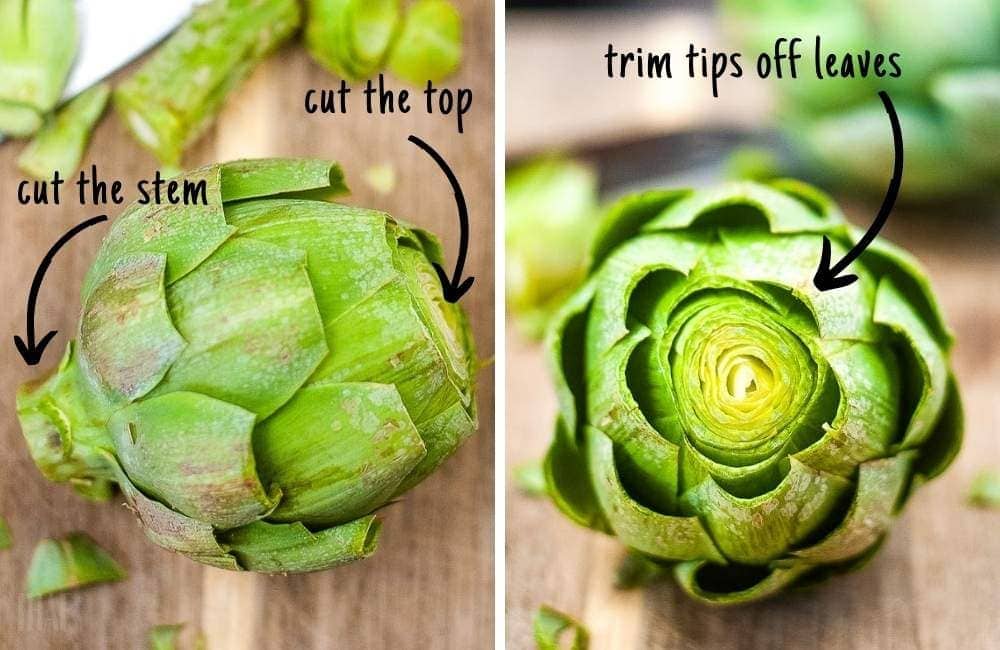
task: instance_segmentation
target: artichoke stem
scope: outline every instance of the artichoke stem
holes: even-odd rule
[[[111,496],[106,483],[115,478],[101,453],[114,452],[112,441],[105,428],[97,423],[101,421],[100,412],[108,408],[99,404],[82,373],[71,342],[60,365],[46,379],[25,384],[18,391],[16,402],[23,433],[34,461],[42,473],[51,481],[72,483],[75,489],[90,498],[101,499]]]

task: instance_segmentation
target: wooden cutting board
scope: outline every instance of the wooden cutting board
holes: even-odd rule
[[[715,650],[772,648],[982,650],[1000,647],[1000,561],[1000,511],[973,510],[964,500],[973,475],[985,466],[1000,469],[1000,260],[1000,208],[981,212],[944,209],[920,219],[897,210],[890,219],[887,236],[911,249],[925,263],[958,342],[952,354],[966,409],[966,439],[961,454],[946,474],[917,491],[881,551],[863,571],[834,579],[816,588],[771,601],[726,609],[710,608],[690,601],[669,579],[643,590],[619,591],[611,586],[624,551],[612,538],[580,528],[561,516],[550,503],[522,495],[507,479],[507,626],[510,649],[532,648],[531,618],[538,605],[548,603],[581,619],[592,631],[592,648],[620,650],[702,648]],[[507,339],[507,456],[510,467],[542,456],[550,438],[555,405],[542,352],[509,329]],[[855,214],[857,224],[873,218],[874,208]]]
[[[24,333],[25,301],[33,274],[46,251],[70,227],[105,210],[65,201],[60,207],[21,208],[15,197],[20,175],[14,162],[23,144],[11,141],[0,146],[0,282],[4,300],[0,323],[0,511],[13,528],[14,548],[0,553],[0,648],[146,648],[146,630],[156,624],[181,623],[206,631],[209,648],[491,648],[493,637],[493,366],[479,374],[479,430],[442,469],[385,512],[381,547],[370,560],[327,572],[288,577],[230,573],[204,567],[148,543],[131,514],[118,504],[93,505],[42,478],[28,455],[15,417],[14,392],[19,384],[56,365],[78,318],[78,290],[106,225],[79,235],[60,253],[46,275],[39,299],[37,322],[41,331],[59,330],[39,367],[27,369],[12,345],[12,336]],[[450,264],[457,253],[458,227],[453,191],[431,159],[406,140],[412,132],[433,145],[455,170],[469,203],[472,239],[465,274],[475,276],[475,285],[461,302],[470,314],[481,359],[493,357],[494,13],[490,0],[459,1],[465,21],[465,62],[459,74],[444,85],[473,89],[473,106],[465,121],[465,135],[458,135],[453,120],[415,110],[392,118],[366,114],[354,104],[349,115],[305,115],[302,96],[308,88],[333,88],[340,81],[312,62],[298,44],[288,46],[261,66],[229,100],[218,124],[186,157],[188,167],[244,156],[309,156],[335,159],[343,165],[352,193],[346,202],[384,210],[440,234]],[[35,542],[43,537],[62,535],[73,530],[85,530],[128,568],[128,580],[30,602],[24,597],[24,578]],[[129,186],[152,175],[155,161],[137,146],[111,111],[96,132],[88,157],[106,178],[121,178]],[[361,179],[368,168],[385,163],[394,165],[398,183],[389,195],[379,195]],[[122,211],[113,205],[107,210],[113,218]]]

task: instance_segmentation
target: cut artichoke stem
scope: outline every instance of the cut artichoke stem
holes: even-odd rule
[[[185,149],[199,138],[210,125],[229,94],[272,52],[291,37],[300,25],[301,13],[298,0],[212,0],[195,8],[192,15],[152,56],[140,69],[114,90],[114,102],[117,110],[138,141],[150,150],[163,165],[178,167]]]
[[[912,489],[947,468],[961,443],[961,404],[947,364],[951,341],[923,272],[911,258],[881,241],[851,266],[860,279],[849,287],[824,293],[812,284],[825,236],[832,242],[834,256],[841,255],[857,240],[827,196],[798,182],[776,181],[769,185],[738,183],[697,191],[655,191],[623,199],[609,210],[594,246],[594,262],[583,285],[563,306],[548,335],[561,411],[545,466],[547,489],[557,505],[578,523],[615,535],[623,544],[661,566],[673,565],[676,580],[689,595],[706,603],[725,604],[756,600],[860,566],[878,548]]]
[[[18,415],[36,465],[52,480],[69,482],[88,499],[106,496],[111,483],[117,484],[150,540],[198,561],[217,567],[279,573],[317,570],[368,557],[376,548],[380,527],[374,513],[431,473],[475,429],[474,348],[462,308],[444,301],[430,264],[442,262],[440,246],[430,234],[405,226],[383,213],[316,200],[345,190],[339,167],[324,161],[274,159],[209,166],[184,176],[207,183],[209,206],[131,206],[112,226],[83,284],[79,336],[52,377],[18,392]]]
[[[101,493],[110,496],[101,484],[115,477],[102,457],[105,451],[113,449],[112,440],[101,423],[102,414],[107,413],[107,408],[86,378],[86,372],[81,369],[75,344],[70,342],[63,358],[56,371],[44,381],[29,383],[22,386],[17,395],[17,414],[32,456],[41,472],[52,481],[72,483],[79,492],[101,501]]]

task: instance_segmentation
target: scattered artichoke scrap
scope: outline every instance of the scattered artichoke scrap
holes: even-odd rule
[[[994,470],[982,470],[976,476],[973,481],[969,490],[969,502],[976,507],[985,508],[1000,508],[1000,471]]]
[[[547,336],[560,404],[555,436],[544,463],[548,492],[558,507],[576,523],[614,535],[632,550],[671,571],[685,593],[706,603],[725,604],[756,600],[859,567],[875,553],[910,494],[949,465],[960,447],[963,424],[959,394],[948,363],[952,340],[923,271],[909,254],[879,239],[850,268],[859,280],[844,288],[820,293],[812,284],[825,235],[832,241],[834,259],[839,259],[858,237],[829,198],[802,182],[783,180],[769,184],[737,183],[699,191],[652,191],[624,198],[610,210],[597,234],[588,280],[564,305]]]
[[[536,613],[534,620],[534,637],[538,650],[559,650],[565,648],[569,650],[587,650],[589,646],[589,632],[585,626],[571,616],[546,605],[541,605]]]
[[[6,550],[11,548],[13,541],[9,526],[6,520],[0,515],[0,550]]]
[[[435,236],[379,212],[317,200],[345,191],[340,168],[325,161],[270,159],[212,165],[184,176],[208,182],[209,206],[131,206],[113,225],[83,283],[80,327],[59,368],[45,380],[21,387],[16,406],[27,444],[40,471],[50,480],[69,483],[85,497],[106,496],[115,483],[151,541],[213,567],[273,573],[313,571],[368,557],[376,549],[380,528],[376,513],[432,473],[475,430],[475,353],[462,307],[445,301],[432,264],[444,262]]]
[[[937,201],[971,193],[996,192],[1000,178],[1000,3],[983,0],[957,0],[943,4],[937,0],[881,0],[876,7],[865,0],[772,1],[724,0],[721,12],[749,53],[772,51],[777,37],[804,37],[800,52],[806,69],[797,79],[775,82],[784,114],[780,118],[782,129],[800,155],[834,182],[880,195],[884,192],[884,170],[892,168],[893,146],[877,90],[889,92],[906,138],[906,157],[901,197],[913,201]],[[825,52],[862,52],[874,48],[885,53],[900,52],[900,78],[818,78],[811,72],[815,34],[820,34]]]
[[[150,629],[148,637],[150,650],[178,650],[180,647],[180,638],[185,627],[185,624],[170,624],[166,625],[157,625]],[[194,650],[204,650],[206,647],[206,641],[203,634],[199,633],[195,637],[193,644]]]
[[[85,533],[75,532],[61,539],[45,539],[39,542],[34,552],[28,572],[27,581],[27,594],[29,598],[36,599],[62,592],[102,583],[118,581],[126,578],[126,572],[110,555]]]

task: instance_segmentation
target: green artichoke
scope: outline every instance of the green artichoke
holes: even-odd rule
[[[825,236],[831,239],[834,259],[840,259],[858,236],[827,197],[806,184],[784,180],[767,185],[739,183],[702,191],[653,191],[624,198],[609,211],[596,239],[587,282],[565,304],[548,335],[560,406],[555,435],[545,461],[547,488],[556,505],[577,523],[612,534],[631,549],[671,569],[685,592],[711,604],[754,600],[857,567],[875,552],[913,489],[946,469],[960,446],[963,416],[947,353],[952,341],[923,272],[907,253],[878,239],[849,269],[859,280],[844,288],[820,293],[812,284]]]
[[[780,123],[789,140],[808,162],[836,182],[880,195],[884,192],[884,170],[891,168],[894,147],[877,90],[888,91],[899,115],[906,146],[905,170],[901,196],[914,201],[938,200],[970,193],[995,191],[1000,178],[1000,4],[993,0],[960,0],[944,3],[934,0],[776,0],[725,0],[722,5],[727,22],[751,55],[773,51],[776,38],[802,37],[800,78],[777,81],[781,108]],[[823,54],[899,53],[900,78],[815,78],[813,49],[815,35],[821,35]]]
[[[533,339],[541,338],[549,321],[562,303],[580,284],[585,276],[587,251],[599,221],[598,198],[598,181],[595,171],[581,162],[550,154],[507,170],[505,191],[506,213],[505,239],[506,253],[506,301],[515,321],[523,333]]]
[[[77,24],[74,0],[0,0],[0,135],[28,136],[42,127],[45,117],[56,105],[61,96],[76,53],[77,41]]]
[[[206,182],[208,205],[133,205],[114,223],[83,283],[80,327],[59,368],[43,382],[21,387],[16,407],[31,454],[42,473],[52,481],[69,481],[86,496],[107,496],[109,484],[117,484],[147,535],[157,544],[212,566],[266,572],[311,571],[366,557],[375,550],[379,529],[375,512],[429,475],[475,429],[474,352],[463,310],[445,301],[431,262],[442,262],[440,245],[432,235],[400,223],[384,213],[315,200],[316,195],[344,190],[339,168],[323,161],[278,159],[227,163],[190,172],[183,180]]]

